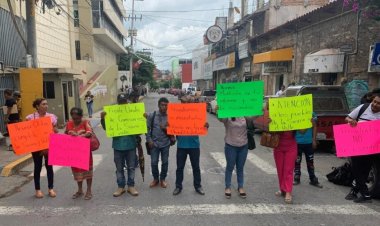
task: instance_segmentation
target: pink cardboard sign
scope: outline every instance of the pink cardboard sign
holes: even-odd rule
[[[50,136],[48,165],[68,166],[75,167],[80,169],[89,170],[90,152],[90,139],[81,137],[77,137],[63,134],[51,134]]]
[[[356,127],[352,127],[348,124],[340,125],[335,125],[333,126],[337,157],[346,157],[355,156],[368,155],[380,153],[380,120],[375,121],[363,122],[358,123]]]

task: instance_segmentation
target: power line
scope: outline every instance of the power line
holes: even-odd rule
[[[149,12],[150,13],[183,13],[198,12],[202,12],[217,11],[221,11],[226,9],[224,8],[220,8],[216,9],[203,9],[195,10],[197,9],[189,10],[146,10],[136,11],[138,12],[145,13]],[[128,10],[126,11],[130,11],[132,10]]]
[[[184,18],[179,18],[173,17],[161,16],[155,15],[143,14],[141,15],[146,16],[160,18],[174,19],[179,20],[185,20],[198,22],[211,23],[215,21],[201,20],[194,19]]]

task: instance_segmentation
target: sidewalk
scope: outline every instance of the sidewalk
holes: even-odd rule
[[[32,180],[33,178],[26,175],[19,174],[19,171],[23,168],[33,163],[32,155],[30,154],[21,155],[17,155],[12,151],[8,151],[8,147],[6,146],[5,141],[1,140],[0,143],[0,198],[6,197],[11,195],[16,192],[24,185]],[[93,114],[93,118],[85,118],[90,120],[90,124],[94,127],[98,126],[100,123],[100,111]],[[60,129],[58,133],[63,133],[65,129]]]

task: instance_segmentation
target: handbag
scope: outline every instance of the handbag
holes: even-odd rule
[[[248,150],[252,150],[256,148],[256,146],[254,138],[254,128],[253,126],[249,126],[249,124],[246,118],[247,129],[247,133],[248,145]]]
[[[264,131],[261,136],[260,145],[263,146],[271,148],[275,148],[278,147],[279,143],[279,134],[277,133],[266,132]]]
[[[90,151],[94,151],[98,150],[100,146],[100,142],[95,133],[94,133],[92,128],[91,127],[92,134],[91,132],[91,137],[89,138],[90,140]],[[91,126],[89,121],[85,121],[86,128],[88,124],[89,126],[90,124],[90,128]]]
[[[156,113],[156,111],[154,111],[150,124],[150,135],[152,138],[153,128],[154,120]],[[147,152],[148,155],[151,155],[152,148],[149,147],[149,141],[148,143],[146,140],[145,145]]]

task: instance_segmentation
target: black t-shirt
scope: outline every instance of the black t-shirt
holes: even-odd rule
[[[20,118],[18,113],[14,113],[16,114],[10,114],[8,117],[8,119],[10,122],[19,121]],[[5,106],[9,107],[7,108],[12,108],[14,104],[15,105],[17,104],[15,100],[12,97],[11,99],[7,99],[5,103]]]

